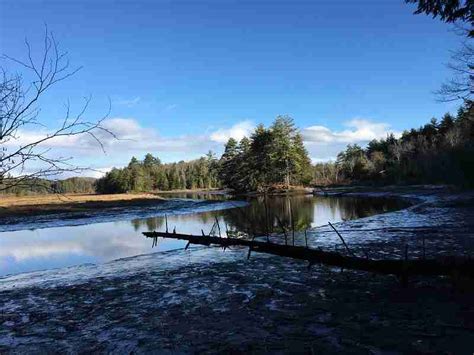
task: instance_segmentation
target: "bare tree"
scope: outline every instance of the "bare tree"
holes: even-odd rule
[[[449,69],[451,69],[453,76],[450,80],[442,84],[441,88],[436,93],[440,101],[448,102],[461,100],[470,107],[472,104],[472,97],[474,93],[474,48],[471,37],[469,37],[469,29],[457,24],[454,29],[454,33],[455,33],[463,38],[460,48],[452,53],[451,58],[451,62],[447,65]]]
[[[440,101],[455,101],[462,100],[467,107],[472,107],[473,103],[472,96],[474,93],[474,48],[471,41],[474,36],[474,0],[405,0],[406,3],[416,4],[417,8],[415,14],[425,14],[430,15],[434,18],[438,17],[441,21],[454,24],[454,32],[463,38],[462,44],[460,49],[452,53],[451,61],[447,66],[453,71],[453,78],[443,84],[440,89],[436,93]]]
[[[52,33],[46,27],[43,45],[35,61],[29,41],[25,40],[27,52],[27,57],[24,61],[3,54],[2,62],[17,65],[22,69],[21,73],[8,71],[4,66],[0,67],[1,76],[0,81],[0,191],[19,185],[29,185],[41,178],[55,178],[66,172],[79,172],[87,169],[73,164],[72,157],[64,157],[47,147],[48,143],[57,139],[85,135],[90,136],[103,151],[104,147],[100,139],[105,134],[115,137],[113,133],[102,125],[108,114],[92,122],[83,118],[91,98],[86,98],[81,110],[75,116],[71,113],[69,101],[66,105],[64,117],[59,125],[55,127],[47,127],[41,122],[39,103],[40,98],[55,85],[77,73],[81,68],[71,69],[66,52],[62,52]],[[33,129],[39,134],[28,140],[21,133]]]

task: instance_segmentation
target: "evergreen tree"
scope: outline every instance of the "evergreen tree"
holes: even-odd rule
[[[235,189],[237,186],[237,176],[238,172],[236,171],[237,167],[237,161],[236,159],[239,153],[238,150],[238,145],[237,141],[233,138],[229,138],[229,139],[225,146],[224,151],[219,162],[219,179],[225,182],[226,186]]]
[[[303,141],[303,139],[300,133],[297,133],[294,137],[293,142],[293,146],[292,153],[294,162],[293,165],[294,169],[293,174],[293,178],[292,183],[296,185],[300,184],[307,185],[310,183],[312,177],[311,170],[311,160],[305,147]]]
[[[272,141],[270,149],[271,166],[272,170],[271,173],[273,182],[284,184],[288,187],[290,186],[291,176],[295,169],[295,164],[298,159],[294,144],[294,140],[296,133],[296,129],[292,118],[288,116],[278,116],[274,122],[270,129],[272,136]]]
[[[287,116],[278,116],[270,128],[266,128],[262,125],[257,126],[250,138],[244,137],[238,145],[234,138],[228,140],[224,153],[220,161],[220,172],[219,176],[224,186],[229,187],[237,191],[264,190],[276,185],[285,186],[305,184],[311,180],[311,164],[301,136],[295,127],[293,120]]]
[[[153,167],[159,166],[161,163],[160,159],[156,157],[149,153],[147,153],[144,158],[143,163],[144,167],[149,169]]]

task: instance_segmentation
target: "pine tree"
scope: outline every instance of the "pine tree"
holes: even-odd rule
[[[251,136],[250,156],[252,167],[254,168],[253,175],[254,176],[252,189],[259,190],[268,188],[274,181],[273,177],[275,173],[272,158],[272,145],[273,139],[272,132],[264,127],[263,125],[259,125]]]
[[[221,179],[227,187],[236,189],[236,175],[237,163],[236,159],[238,155],[238,143],[234,138],[230,138],[226,144],[224,150],[224,152],[219,162],[219,169],[218,173],[219,179]]]
[[[273,182],[278,183],[283,183],[288,187],[290,186],[292,173],[294,169],[295,157],[296,159],[292,140],[294,139],[296,133],[296,129],[292,118],[288,116],[278,116],[271,127],[272,140],[270,156],[272,161],[272,170]]]
[[[293,172],[293,179],[292,183],[296,185],[302,184],[306,185],[310,183],[312,177],[311,172],[311,160],[309,157],[308,152],[304,146],[303,139],[300,133],[296,133],[293,139],[292,159],[294,171]]]

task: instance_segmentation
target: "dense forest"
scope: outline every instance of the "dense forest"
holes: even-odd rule
[[[417,183],[434,183],[453,184],[468,187],[474,186],[474,116],[472,104],[468,110],[467,105],[459,109],[456,117],[449,114],[444,115],[440,121],[433,118],[430,122],[419,128],[404,132],[398,139],[391,135],[384,139],[370,141],[365,149],[355,144],[347,146],[346,150],[340,153],[335,162],[316,164],[313,168],[313,184],[318,185],[346,184],[355,182],[385,184],[390,183],[412,184]]]
[[[155,157],[151,154],[147,154],[141,162],[133,156],[127,167],[120,169],[114,168],[103,177],[96,182],[96,192],[101,193],[147,192],[146,191],[158,190],[165,191],[170,190],[193,189],[207,189],[220,187],[220,183],[217,176],[217,170],[218,161],[210,151],[206,156],[199,159],[187,162],[181,161],[177,163],[162,164],[159,158]]]

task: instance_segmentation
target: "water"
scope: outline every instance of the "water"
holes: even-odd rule
[[[167,215],[168,227],[171,232],[175,227],[177,232],[199,234],[203,231],[208,234],[217,219],[221,228],[221,235],[226,236],[226,230],[264,234],[282,224],[288,227],[293,225],[296,230],[302,230],[334,222],[359,218],[403,208],[407,205],[399,200],[389,199],[376,199],[345,197],[320,197],[309,195],[264,197],[252,198],[246,202],[226,200],[223,196],[208,194],[168,194],[164,197],[173,198],[154,209],[147,208],[130,210],[78,218],[52,217],[33,221],[26,220],[19,224],[4,226],[6,231],[0,233],[0,276],[91,263],[102,263],[117,259],[160,251],[184,248],[186,242],[167,239],[159,239],[157,247],[151,248],[152,242],[141,234],[145,231],[165,230],[165,214]],[[202,199],[219,201],[207,203]]]

